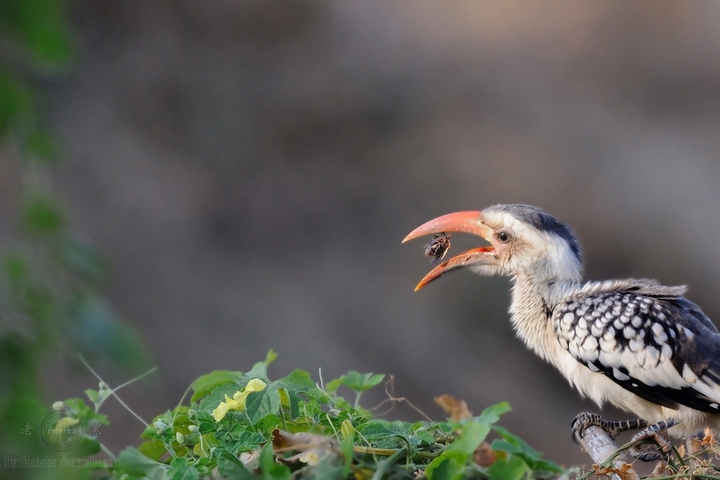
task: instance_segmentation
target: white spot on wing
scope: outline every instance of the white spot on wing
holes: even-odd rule
[[[613,368],[613,375],[617,380],[624,381],[630,380],[629,376],[623,373],[618,369],[617,368]]]

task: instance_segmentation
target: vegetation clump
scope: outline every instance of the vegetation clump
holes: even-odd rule
[[[57,438],[76,438],[76,454],[91,456],[103,451],[112,461],[101,465],[102,474],[116,478],[197,479],[201,478],[280,479],[404,479],[423,478],[438,480],[461,478],[503,480],[530,478],[553,478],[564,473],[564,468],[542,458],[540,453],[497,424],[501,414],[511,410],[507,402],[491,406],[477,416],[472,416],[463,403],[446,396],[439,400],[454,417],[443,421],[404,422],[381,419],[359,405],[361,393],[383,382],[384,375],[351,372],[326,384],[317,384],[306,371],[296,370],[275,381],[268,377],[267,368],[276,356],[271,350],[265,360],[258,363],[248,372],[216,371],[198,378],[188,390],[190,401],[155,417],[141,435],[143,442],[137,447],[127,447],[116,457],[98,442],[98,437],[76,432],[90,432],[94,423],[107,424],[109,419],[98,412],[104,401],[116,392],[103,383],[98,391],[86,390],[91,406],[80,399],[62,401],[63,414],[58,417],[58,428],[72,428],[71,433]],[[342,386],[356,394],[352,404],[337,394]],[[496,437],[490,444],[485,440],[492,431]]]

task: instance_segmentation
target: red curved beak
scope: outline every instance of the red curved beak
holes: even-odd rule
[[[481,211],[464,211],[441,216],[427,222],[413,230],[403,239],[403,243],[421,236],[443,232],[459,232],[477,235],[492,243],[493,230],[481,222]],[[485,246],[466,251],[443,262],[429,272],[416,286],[415,291],[420,289],[430,282],[451,271],[474,265],[490,265],[496,263],[495,250],[494,246]]]

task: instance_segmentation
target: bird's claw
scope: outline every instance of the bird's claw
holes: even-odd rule
[[[627,450],[633,458],[639,460],[643,462],[651,462],[662,459],[667,457],[668,452],[645,450],[644,451],[640,449],[639,445],[634,445]]]
[[[609,421],[605,420],[601,415],[595,413],[583,412],[576,416],[571,423],[572,435],[574,441],[579,444],[584,435],[585,430],[592,426],[597,426],[607,433],[613,441],[621,433],[627,430],[647,427],[647,423],[643,420]]]
[[[632,440],[633,444],[629,449],[630,455],[634,458],[645,462],[649,462],[667,458],[672,449],[672,445],[667,439],[665,434],[670,427],[674,426],[677,422],[673,418],[650,426],[633,436]],[[641,445],[650,443],[649,449],[655,448],[657,451],[649,450],[640,450]]]
[[[602,428],[602,424],[607,422],[598,414],[587,412],[583,412],[574,417],[571,423],[571,427],[572,437],[576,444],[580,444],[584,434],[585,430],[591,426],[598,426]]]

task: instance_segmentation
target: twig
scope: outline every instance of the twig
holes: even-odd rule
[[[583,447],[588,453],[596,464],[601,465],[617,451],[618,447],[606,432],[599,427],[595,426],[591,426],[584,431],[584,436],[580,441]],[[632,468],[623,467],[628,463],[625,458],[625,454],[618,454],[612,461],[612,467],[623,472],[622,480],[640,480],[637,474]],[[612,480],[621,480],[617,474],[613,474]]]

